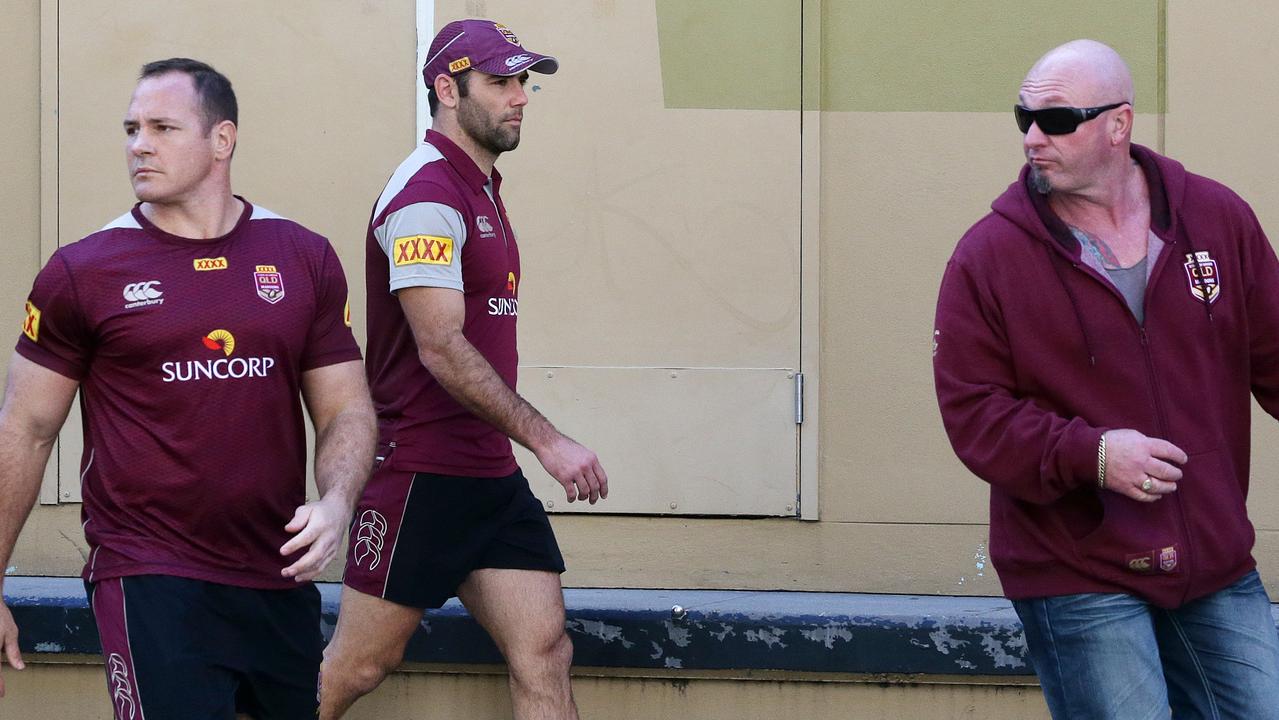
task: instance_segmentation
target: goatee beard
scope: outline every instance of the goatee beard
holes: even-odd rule
[[[1051,184],[1048,178],[1037,169],[1032,166],[1030,172],[1030,178],[1032,186],[1036,191],[1043,195],[1048,195],[1051,191]]]

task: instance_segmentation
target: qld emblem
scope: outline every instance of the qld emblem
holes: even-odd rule
[[[1212,303],[1218,299],[1220,288],[1217,265],[1208,251],[1199,251],[1185,254],[1186,260],[1184,265],[1187,275],[1189,287],[1192,296],[1203,302]]]
[[[282,300],[285,294],[282,282],[282,276],[274,265],[256,265],[254,274],[254,278],[257,295],[268,303],[275,304]]]
[[[1159,568],[1164,572],[1171,572],[1177,567],[1178,558],[1175,546],[1164,548],[1160,551],[1159,558]]]

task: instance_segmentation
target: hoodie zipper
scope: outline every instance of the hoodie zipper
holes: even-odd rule
[[[1143,324],[1138,322],[1135,315],[1114,284],[1103,278],[1094,270],[1086,265],[1082,268],[1072,258],[1072,265],[1090,277],[1106,286],[1121,303],[1123,308],[1137,330],[1147,371],[1147,375],[1156,417],[1157,425],[1162,439],[1167,440],[1169,435],[1167,422],[1148,336]],[[1180,497],[1177,493],[1172,493],[1173,498],[1166,498],[1176,502],[1177,511],[1184,548],[1186,570],[1182,593],[1183,604],[1189,595],[1192,582],[1193,566],[1189,559],[1195,557],[1191,547],[1192,541]],[[1165,267],[1176,243],[1175,240],[1166,244],[1149,276],[1143,297],[1143,302],[1148,309],[1154,286]]]
[[[1195,556],[1192,550],[1192,539],[1179,493],[1173,492],[1170,497],[1165,496],[1165,501],[1172,501],[1176,503],[1178,517],[1184,545],[1183,552],[1185,556],[1184,561],[1186,566],[1185,579],[1183,583],[1182,604],[1188,598],[1193,580],[1193,565],[1191,561]],[[1148,337],[1143,326],[1140,330],[1140,339],[1145,357],[1153,395],[1155,399],[1155,404],[1159,428],[1162,438],[1167,439],[1169,435],[1164,412],[1156,382],[1157,379]]]

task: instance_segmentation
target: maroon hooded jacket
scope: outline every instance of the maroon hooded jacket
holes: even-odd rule
[[[934,359],[936,389],[945,427],[957,455],[970,470],[990,484],[991,555],[1007,596],[1013,599],[1091,592],[1127,592],[1169,609],[1224,588],[1256,565],[1250,553],[1256,536],[1244,508],[1249,484],[1250,394],[1273,416],[1279,411],[1279,263],[1251,208],[1229,189],[1141,146],[1131,150],[1146,175],[1150,190],[1152,230],[1163,242],[1145,291],[1145,326],[1139,324],[1115,286],[1081,260],[1081,247],[1041,195],[1027,187],[1027,168],[958,244],[945,272],[937,308]],[[1097,486],[1097,447],[1105,430],[1131,428],[1178,445],[1189,455],[1178,490],[1153,503],[1141,503]]]

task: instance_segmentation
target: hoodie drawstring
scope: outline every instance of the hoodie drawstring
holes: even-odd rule
[[[1077,320],[1084,343],[1090,366],[1096,366],[1095,355],[1083,316],[1076,298],[1068,283],[1063,275],[1053,249],[1045,244],[1044,248],[1048,255],[1048,260],[1069,300]]]

